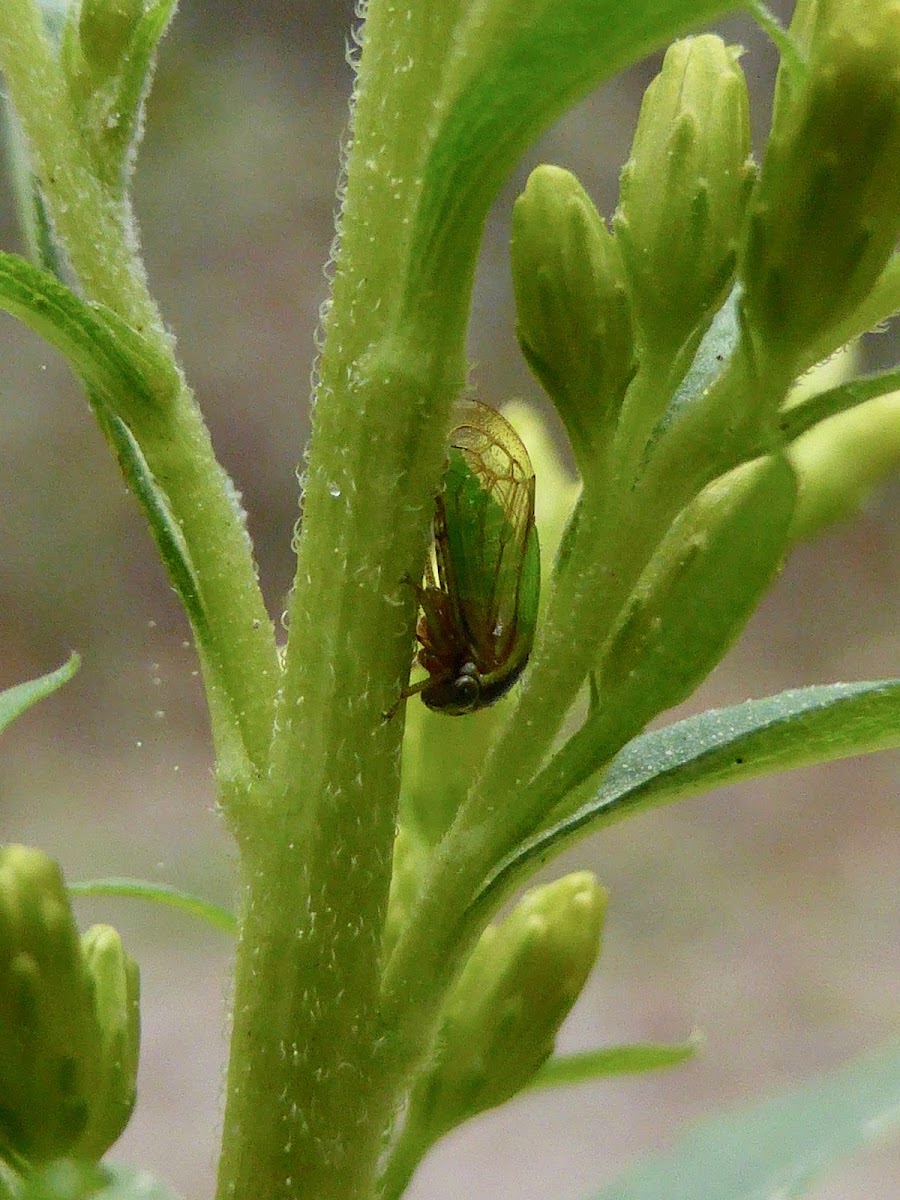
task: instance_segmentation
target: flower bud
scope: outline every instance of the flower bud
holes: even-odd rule
[[[559,1027],[581,991],[598,956],[607,893],[589,872],[578,872],[527,893],[507,919],[484,931],[448,1000],[438,1040],[438,1055],[429,1073],[416,1086],[410,1101],[409,1120],[428,1144],[462,1121],[506,1101],[523,1087],[552,1052]]]
[[[708,485],[677,517],[645,570],[604,651],[601,668],[601,714],[607,712],[612,722],[627,722],[630,737],[658,713],[685,699],[714,667],[737,636],[782,564],[796,502],[797,487],[794,473],[784,456],[770,455],[739,466]]]
[[[532,172],[524,192],[514,204],[511,255],[517,314],[517,335],[528,363],[558,408],[580,467],[589,461],[614,423],[624,392],[635,370],[630,308],[617,244],[575,176],[560,168],[544,165]]]
[[[15,1165],[21,1159],[34,1166],[69,1152],[83,1133],[88,1121],[91,1094],[100,1047],[100,1034],[94,1017],[92,989],[61,874],[56,864],[36,850],[14,845],[0,849],[0,1116],[0,1155]]]
[[[900,390],[873,399],[821,422],[795,440],[789,448],[788,454],[799,481],[798,503],[790,531],[791,542],[815,537],[830,524],[859,515],[874,489],[885,479],[895,475],[900,467]]]
[[[98,1161],[125,1129],[134,1107],[140,1042],[139,975],[137,964],[125,951],[117,930],[105,925],[95,925],[82,937],[82,954],[93,981],[95,1014],[100,1036],[97,1079],[90,1099],[90,1115],[88,1124],[73,1154]]]
[[[20,845],[0,848],[0,1145],[0,1157],[15,1167],[35,1168],[63,1156],[98,1160],[124,1129],[133,1107],[139,1042],[138,969],[123,949],[118,934],[107,926],[96,926],[80,940],[58,866],[40,852]]]
[[[900,154],[900,7],[892,0],[869,0],[864,4],[836,0],[828,5],[805,4],[799,15],[805,36],[809,38],[809,73],[804,85],[790,80],[783,67],[774,121],[759,180],[750,207],[742,267],[745,289],[744,312],[764,351],[779,356],[787,373],[806,347],[819,341],[827,330],[850,316],[871,288],[893,252],[900,230],[900,206],[897,201]]]
[[[629,282],[641,346],[672,359],[694,331],[703,330],[724,299],[732,283],[743,216],[753,176],[746,81],[738,64],[740,49],[726,46],[717,36],[705,35],[673,43],[666,53],[662,69],[645,92],[630,157],[622,172],[619,206],[613,221]]]

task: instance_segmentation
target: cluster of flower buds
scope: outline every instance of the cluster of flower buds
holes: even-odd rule
[[[676,43],[667,51],[662,70],[645,94],[629,160],[622,171],[620,202],[610,231],[575,178],[558,167],[537,167],[515,207],[511,253],[520,343],[529,364],[553,400],[565,424],[582,479],[588,487],[620,419],[628,388],[639,368],[650,365],[665,384],[672,364],[695,346],[733,285],[744,212],[754,174],[749,154],[748,98],[736,51],[711,34]],[[638,423],[648,424],[645,414],[638,414]],[[654,388],[657,404],[663,387]]]
[[[794,377],[836,346],[827,336],[850,320],[888,263],[900,234],[896,163],[900,162],[900,14],[893,0],[799,0],[789,33],[796,51],[781,63],[771,134],[758,175],[750,154],[748,98],[738,50],[710,34],[682,40],[669,47],[660,73],[646,90],[610,233],[573,176],[554,167],[538,167],[515,207],[512,260],[520,342],[529,363],[563,418],[586,488],[604,467],[603,453],[617,422],[624,446],[651,447],[667,415],[666,405],[693,362],[699,345],[730,294],[740,295],[740,351],[762,385],[733,403],[767,410],[781,403]]]
[[[122,1133],[134,1106],[139,1044],[138,971],[113,928],[97,925],[80,938],[58,866],[39,851],[12,844],[0,850],[0,1095],[0,1157],[15,1169],[34,1168],[62,1156],[97,1161]]]

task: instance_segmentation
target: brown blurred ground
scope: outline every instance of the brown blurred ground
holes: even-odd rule
[[[567,1050],[629,1039],[677,1039],[699,1026],[708,1040],[699,1062],[665,1075],[530,1098],[460,1131],[435,1153],[410,1191],[415,1200],[539,1200],[580,1196],[646,1149],[664,1147],[680,1121],[787,1086],[883,1040],[896,1028],[897,758],[885,755],[760,782],[637,819],[570,853],[568,863],[594,866],[613,893],[603,963],[563,1036]],[[0,686],[46,671],[77,646],[86,661],[75,683],[4,736],[0,761],[2,839],[35,842],[60,858],[70,878],[124,872],[174,882],[228,902],[234,874],[228,846],[215,815],[205,717],[186,630],[142,526],[65,366],[37,340],[5,317],[0,324],[0,476],[5,481],[0,531]],[[135,191],[150,275],[227,466],[243,491],[273,613],[279,613],[290,577],[289,539],[296,514],[295,468],[304,443],[312,336],[325,287],[321,269],[332,234],[333,184],[350,80],[342,52],[348,3],[243,5],[187,2],[164,49]],[[145,1037],[139,1112],[115,1155],[159,1172],[187,1198],[210,1195],[224,1046],[228,944],[181,917],[123,901],[82,904],[84,918],[118,923],[143,966]],[[693,707],[727,703],[801,684],[898,673],[898,488],[884,487],[858,520],[799,550],[735,651],[709,681]],[[514,346],[506,248],[510,201],[536,161],[556,161],[577,171],[603,211],[611,210],[641,91],[654,69],[646,63],[569,114],[529,157],[491,215],[475,303],[470,344],[480,390],[487,399],[539,395]],[[818,1189],[817,1200],[887,1200],[896,1195],[897,1154],[881,1150]],[[730,25],[727,34],[751,46],[744,69],[765,95],[773,56],[745,25]],[[0,246],[16,247],[7,200],[2,197]],[[758,133],[767,123],[764,101],[753,113]]]

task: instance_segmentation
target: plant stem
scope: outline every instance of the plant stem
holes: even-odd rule
[[[433,1143],[433,1142],[413,1119],[411,1124],[407,1122],[404,1126],[391,1150],[389,1158],[381,1175],[378,1196],[380,1200],[399,1200],[403,1196],[419,1165]]]
[[[465,382],[464,338],[477,238],[472,241],[470,270],[451,289],[410,297],[410,231],[420,196],[441,55],[448,53],[452,5],[431,5],[433,20],[407,21],[407,10],[372,2],[367,19],[342,209],[341,240],[318,382],[283,679],[268,779],[241,804],[226,805],[245,858],[246,895],[238,957],[231,1058],[218,1194],[221,1200],[282,1200],[301,1194],[317,1200],[365,1200],[374,1194],[379,1156],[405,1080],[380,1015],[380,947],[390,876],[398,795],[401,720],[384,720],[410,670],[415,593],[403,580],[420,577],[452,404]]]
[[[307,1196],[320,1200],[344,1200],[371,1195],[377,1160],[392,1113],[393,1094],[384,1084],[384,1062],[357,993],[335,988],[326,996],[311,983],[320,977],[363,978],[367,964],[378,966],[380,932],[374,922],[348,925],[344,892],[349,864],[339,853],[340,880],[332,869],[335,860],[319,844],[318,871],[310,878],[310,852],[303,840],[310,831],[286,821],[271,824],[265,854],[249,852],[235,987],[232,1042],[219,1196],[275,1200]],[[351,872],[352,891],[361,913],[368,914],[373,906],[361,872]],[[367,880],[378,890],[384,864],[371,862]]]

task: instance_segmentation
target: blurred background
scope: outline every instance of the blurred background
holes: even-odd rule
[[[699,1028],[707,1041],[698,1060],[672,1072],[529,1097],[457,1131],[425,1163],[410,1192],[414,1200],[533,1200],[585,1196],[645,1151],[666,1148],[680,1123],[790,1087],[887,1038],[897,1022],[897,756],[879,755],[729,789],[636,819],[576,848],[554,871],[590,865],[612,891],[604,956],[560,1040],[565,1051],[630,1040],[677,1040]],[[125,873],[176,884],[230,904],[235,878],[233,856],[217,815],[206,718],[187,629],[138,514],[64,364],[37,338],[6,317],[0,319],[0,687],[51,670],[77,647],[84,663],[75,681],[4,734],[0,764],[2,839],[37,844],[60,860],[69,879]],[[297,516],[296,470],[308,432],[308,377],[333,220],[338,157],[351,81],[344,51],[353,11],[349,0],[184,1],[163,48],[134,190],[149,275],[225,464],[243,493],[271,612],[280,615],[291,576],[290,535]],[[226,1044],[230,947],[225,937],[177,914],[124,900],[79,902],[80,918],[116,923],[143,970],[144,1043],[138,1111],[113,1156],[157,1172],[187,1199],[211,1196]],[[858,518],[799,548],[741,640],[689,707],[694,710],[806,684],[898,674],[899,490],[895,481],[873,495]],[[641,95],[659,64],[654,59],[613,81],[561,120],[527,158],[492,210],[470,324],[477,391],[492,404],[514,395],[542,402],[515,344],[507,248],[510,205],[533,165],[548,160],[576,171],[604,214],[612,210]],[[896,1195],[898,1154],[882,1148],[820,1185],[816,1200],[861,1200]],[[757,146],[765,134],[775,56],[749,22],[722,25],[724,35],[745,45]],[[0,247],[20,249],[8,192],[0,190]],[[889,333],[866,346],[869,367],[890,357]]]

